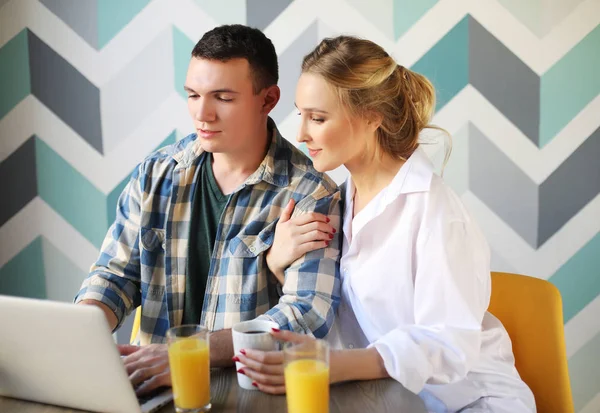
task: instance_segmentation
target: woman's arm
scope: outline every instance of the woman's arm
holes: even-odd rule
[[[328,217],[322,214],[314,212],[303,214],[291,219],[295,204],[294,200],[290,199],[287,206],[283,210],[280,218],[276,226],[273,244],[266,254],[266,262],[269,269],[283,286],[285,278],[285,270],[294,262],[310,251],[326,248],[336,231],[329,223],[330,221]]]
[[[371,347],[366,349],[340,350],[332,350],[330,354],[330,382],[335,383],[347,381],[362,380],[370,380],[384,378],[388,378],[389,376],[385,368],[383,359],[375,348]]]

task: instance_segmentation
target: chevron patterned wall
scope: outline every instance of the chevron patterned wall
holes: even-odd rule
[[[302,57],[324,37],[341,33],[357,34],[379,43],[404,65],[428,76],[438,89],[437,123],[452,133],[454,148],[445,176],[483,226],[493,250],[493,269],[529,274],[552,282],[562,291],[568,354],[576,409],[583,413],[600,412],[600,161],[600,0],[151,0],[0,0],[0,293],[71,301],[95,256],[114,216],[115,202],[132,168],[148,153],[192,131],[182,87],[191,48],[206,30],[223,23],[243,23],[263,29],[273,41],[280,57],[282,98],[273,115],[284,135],[293,142],[298,123],[292,103]],[[427,147],[433,159],[440,159],[439,144]],[[346,177],[343,168],[332,173],[338,183]]]

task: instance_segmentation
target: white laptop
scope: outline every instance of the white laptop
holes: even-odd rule
[[[172,390],[163,391],[149,400],[139,401],[129,380],[104,314],[100,309],[93,306],[71,304],[45,300],[19,298],[0,295],[0,395],[15,398],[97,412],[129,413],[134,412],[146,413],[155,411],[172,400]]]

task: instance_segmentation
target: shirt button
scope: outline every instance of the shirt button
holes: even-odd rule
[[[255,247],[254,246],[250,246],[249,249],[251,252],[255,252]]]
[[[353,344],[349,344],[348,347],[349,349],[353,349],[354,347],[354,345]]]

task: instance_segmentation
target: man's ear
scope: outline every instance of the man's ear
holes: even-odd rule
[[[266,116],[271,112],[278,102],[280,98],[280,88],[276,85],[272,85],[267,87],[261,92],[263,95],[263,102],[262,111]]]

